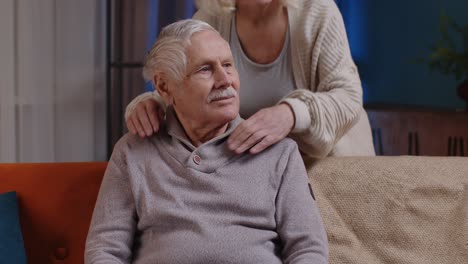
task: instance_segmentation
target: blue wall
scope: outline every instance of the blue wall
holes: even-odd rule
[[[438,40],[439,34],[437,29],[440,14],[442,10],[460,24],[468,25],[468,0],[418,0],[414,1],[400,0],[386,1],[364,0],[344,0],[339,3],[347,29],[353,56],[359,68],[364,85],[365,103],[370,104],[379,104],[377,103],[448,108],[465,108],[465,103],[456,96],[457,81],[451,76],[445,76],[435,72],[430,72],[426,65],[412,63],[417,58],[427,57],[430,52],[429,47]]]

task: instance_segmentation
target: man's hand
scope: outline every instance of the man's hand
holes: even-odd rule
[[[240,124],[229,137],[228,144],[229,149],[239,154],[249,149],[252,154],[258,153],[286,137],[294,127],[295,121],[294,113],[288,104],[283,103],[272,107],[262,109]]]
[[[132,112],[126,120],[127,127],[131,133],[135,135],[138,134],[142,138],[149,136],[158,131],[161,123],[163,122],[164,117],[164,113],[157,101],[151,99],[147,99],[142,101],[137,104]]]

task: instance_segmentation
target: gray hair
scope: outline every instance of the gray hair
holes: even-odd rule
[[[151,81],[155,85],[154,80],[154,76],[159,73],[164,73],[168,75],[168,77],[176,81],[181,81],[187,69],[187,65],[186,48],[191,44],[190,40],[193,34],[207,30],[218,32],[205,22],[193,19],[186,19],[171,24],[163,28],[153,46],[146,56],[143,71],[143,76],[146,81]]]
[[[211,15],[222,15],[223,13],[227,13],[235,11],[236,7],[236,1],[234,0],[195,0],[196,6],[201,10]],[[283,5],[289,7],[297,7],[297,0],[280,0]]]

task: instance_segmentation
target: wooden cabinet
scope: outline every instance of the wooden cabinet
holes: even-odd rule
[[[442,111],[436,111],[423,109],[391,108],[382,109],[374,108],[366,108],[371,125],[375,149],[377,155],[410,155],[433,156],[468,156],[468,112]]]

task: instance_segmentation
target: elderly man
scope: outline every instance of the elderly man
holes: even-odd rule
[[[143,139],[127,134],[116,145],[103,180],[94,212],[86,244],[85,263],[200,263],[327,263],[327,240],[318,210],[307,181],[307,175],[296,145],[292,140],[286,139],[257,155],[246,153],[238,155],[228,150],[226,143],[227,137],[240,122],[239,112],[239,81],[228,43],[208,24],[195,20],[184,20],[167,26],[161,33],[157,41],[148,55],[144,70],[144,77],[152,81],[168,107],[165,124],[155,136]]]

